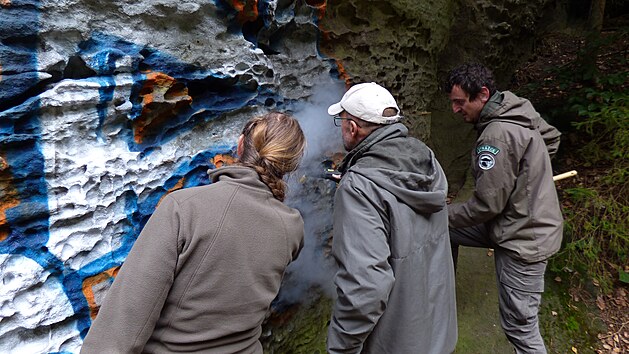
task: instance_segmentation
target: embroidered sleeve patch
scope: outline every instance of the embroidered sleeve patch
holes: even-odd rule
[[[483,170],[488,170],[495,166],[495,162],[494,155],[493,155],[489,153],[482,153],[478,158],[478,166]]]
[[[482,144],[484,145],[481,145],[476,148],[476,154],[478,155],[482,153],[482,152],[486,152],[496,155],[500,152],[500,149],[496,147],[486,144]]]

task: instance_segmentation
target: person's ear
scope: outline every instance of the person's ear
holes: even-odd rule
[[[239,157],[242,156],[243,151],[244,149],[244,145],[243,143],[244,139],[244,135],[241,134],[238,139],[237,146],[237,154]]]
[[[352,136],[354,136],[358,134],[359,127],[357,123],[353,120],[349,120],[350,128],[350,132]]]
[[[489,90],[486,86],[482,86],[482,87],[479,94],[482,103],[486,103],[489,99]]]

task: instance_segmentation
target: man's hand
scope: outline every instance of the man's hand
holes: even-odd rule
[[[334,169],[326,169],[324,172],[324,178],[329,179],[338,183],[341,179],[342,176],[340,172]]]

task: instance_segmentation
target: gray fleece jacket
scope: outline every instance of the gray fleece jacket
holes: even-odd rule
[[[475,147],[472,151],[472,170],[475,180],[475,189],[472,197],[464,203],[450,205],[449,210],[450,227],[465,227],[483,223],[487,224],[491,240],[509,253],[511,257],[527,262],[543,261],[558,251],[561,245],[563,220],[553,178],[553,173],[550,158],[557,151],[560,137],[559,131],[545,122],[535,110],[529,101],[519,97],[508,91],[495,93],[483,108],[476,128],[479,134]]]
[[[262,324],[270,304],[277,294],[286,267],[297,255],[303,243],[303,221],[298,211],[288,207],[275,198],[253,169],[239,166],[229,166],[214,170],[210,174],[213,184],[176,191],[164,197],[139,236],[107,295],[102,306],[85,339],[81,353],[172,353],[176,352],[199,353],[263,353],[259,338]]]
[[[457,336],[454,272],[448,233],[446,203],[447,184],[445,175],[430,149],[418,140],[407,136],[408,132],[404,125],[399,123],[379,128],[366,138],[346,156],[340,168],[343,175],[335,195],[332,253],[338,265],[335,281],[338,297],[335,303],[328,333],[328,352],[333,353],[408,353],[441,354],[454,352]]]

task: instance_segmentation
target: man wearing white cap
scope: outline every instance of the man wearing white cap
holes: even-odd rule
[[[401,118],[399,107],[390,92],[375,83],[363,83],[351,87],[339,102],[329,107],[328,112],[341,129],[344,146],[348,153],[339,167],[342,176],[335,195],[332,253],[338,265],[335,281],[337,295],[329,328],[327,345],[329,353],[418,353],[435,354],[452,353],[455,348],[457,333],[454,276],[449,239],[446,204],[447,184],[445,176],[432,151],[423,142],[408,136],[408,129],[399,122]]]

